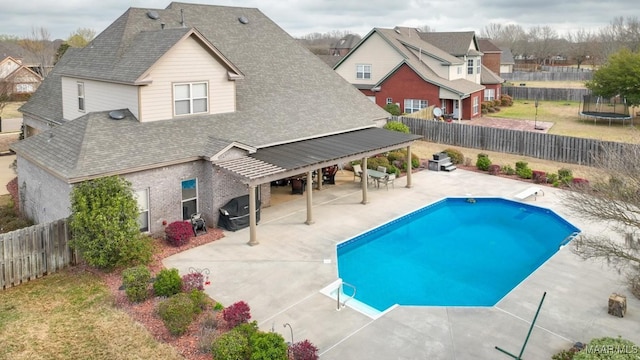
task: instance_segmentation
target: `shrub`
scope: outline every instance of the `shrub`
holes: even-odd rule
[[[149,235],[140,233],[138,236],[134,236],[120,252],[120,259],[117,264],[119,266],[125,266],[129,265],[133,266],[138,265],[145,265],[150,263],[154,252],[153,239]]]
[[[141,265],[126,269],[122,272],[122,280],[126,295],[128,300],[132,302],[141,302],[147,299],[149,294],[148,288],[151,277],[151,272],[146,266]]]
[[[513,104],[513,99],[511,96],[504,94],[501,97],[501,106],[512,106]]]
[[[183,293],[179,293],[165,300],[158,305],[158,313],[165,326],[172,335],[181,335],[185,333],[193,320],[196,313],[194,306],[189,294]]]
[[[221,304],[222,303],[216,302],[213,309],[215,311],[219,311],[224,310],[224,306]]]
[[[532,172],[532,177],[534,182],[537,183],[546,183],[547,181],[547,179],[546,172],[542,171],[534,170]]]
[[[547,174],[547,182],[552,184],[557,182],[558,180],[558,175],[554,173],[551,173]]]
[[[255,332],[250,339],[251,352],[250,359],[253,360],[287,359],[287,350],[288,348],[283,337],[279,334],[274,332]]]
[[[188,293],[194,307],[194,311],[197,315],[207,308],[210,303],[210,300],[204,291],[198,290],[193,290]]]
[[[491,161],[488,156],[487,154],[481,153],[477,155],[476,167],[481,170],[486,171],[488,171],[490,164],[491,166]]]
[[[311,343],[310,341],[305,339],[304,341],[294,343],[290,346],[289,351],[291,355],[292,360],[318,360],[319,358],[318,352],[318,348]]]
[[[171,223],[166,227],[165,232],[167,241],[174,246],[181,246],[187,243],[193,235],[193,229],[190,223],[185,221],[176,221]]]
[[[188,293],[194,290],[204,290],[204,274],[197,272],[193,272],[184,275],[181,279],[182,281],[182,292]]]
[[[140,231],[138,222],[139,212],[138,204],[134,196],[130,182],[117,176],[110,176],[82,182],[74,186],[71,193],[71,213],[69,225],[73,235],[70,246],[79,251],[83,259],[91,266],[108,269],[121,266],[126,267],[132,265],[124,256],[131,253],[127,251],[133,241],[139,240]]]
[[[248,358],[250,352],[249,341],[242,333],[235,331],[230,331],[223,334],[214,341],[212,345],[212,354],[214,359],[219,360],[235,360]]]
[[[398,160],[403,161],[406,159],[406,150],[396,150],[388,153],[387,156],[388,161],[391,163]]]
[[[229,328],[233,328],[243,323],[247,323],[251,318],[250,309],[247,303],[243,301],[239,301],[227,307],[223,311],[223,318],[226,322]]]
[[[390,104],[386,104],[384,107],[384,109],[392,115],[397,116],[401,115],[401,111],[399,105],[394,103]]]
[[[179,274],[178,269],[174,268],[170,269],[162,269],[157,275],[153,285],[154,292],[156,296],[160,296],[167,297],[174,295],[180,292],[182,288],[182,280]]]
[[[472,165],[473,161],[472,158],[466,157],[464,159],[464,165],[468,167]]]
[[[528,167],[528,163],[523,161],[520,161],[516,162],[516,167],[515,171],[517,176],[524,179],[531,179],[533,175],[533,170]]]
[[[587,179],[579,178],[572,178],[572,184],[574,185],[583,186],[587,186],[589,185],[589,181]]]
[[[573,177],[572,172],[570,169],[564,168],[562,168],[558,170],[558,179],[560,183],[564,185],[568,185],[572,181]]]
[[[386,129],[403,133],[410,133],[410,130],[408,126],[400,122],[396,121],[388,121],[382,128]]]
[[[489,174],[493,175],[497,175],[499,174],[501,169],[500,165],[493,164],[489,166],[488,170]]]
[[[462,152],[456,149],[450,148],[446,148],[448,149],[443,150],[443,153],[446,153],[450,158],[453,164],[459,164],[463,163],[464,159]]]
[[[567,350],[563,350],[556,354],[552,355],[552,360],[570,360],[574,359],[575,354],[580,350],[577,349],[572,347],[571,349]]]
[[[387,157],[379,156],[375,157],[368,158],[367,163],[367,168],[376,170],[378,166],[383,166],[388,168],[390,165],[390,163]]]
[[[502,172],[503,173],[507,175],[514,175],[515,173],[515,169],[512,168],[511,165],[504,165],[501,170]]]

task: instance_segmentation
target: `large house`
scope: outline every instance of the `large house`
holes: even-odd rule
[[[24,65],[21,60],[14,58],[10,56],[6,56],[4,59],[0,59],[0,95],[5,95],[12,99],[19,101],[32,94],[39,86],[42,81],[42,77],[28,67]]]
[[[392,29],[382,28],[374,28],[345,56],[334,66],[334,70],[378,105],[398,104],[402,112],[411,113],[419,111],[430,106],[435,106],[444,114],[448,114],[457,119],[470,119],[481,116],[481,102],[489,97],[497,97],[502,79],[482,64],[483,53],[479,49],[478,42],[473,32],[423,32],[416,28],[396,27]],[[485,93],[485,89],[493,90],[493,96],[489,96],[491,91]]]
[[[21,109],[30,136],[12,147],[16,153],[21,206],[25,214],[39,223],[69,216],[69,194],[75,183],[110,175],[119,175],[131,182],[139,201],[141,229],[153,233],[162,231],[165,224],[178,220],[188,220],[193,213],[201,213],[209,225],[217,223],[220,208],[234,197],[249,195],[251,211],[250,243],[255,245],[255,211],[259,201],[268,206],[271,181],[302,174],[310,178],[314,170],[398,148],[406,148],[410,157],[410,145],[419,137],[381,129],[389,114],[371,102],[257,9],[172,2],[166,9],[129,8],[86,47],[66,53],[35,94]],[[366,204],[366,181],[361,192]],[[307,200],[311,201],[311,187],[307,187]]]

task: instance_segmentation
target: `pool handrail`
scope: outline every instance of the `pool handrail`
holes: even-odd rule
[[[340,280],[340,284],[338,287],[336,300],[337,298],[337,310],[340,311],[342,307],[344,307],[348,301],[354,298],[355,298],[356,292],[357,291],[355,286],[353,285]],[[353,295],[349,297],[341,304],[340,301],[340,294],[342,289],[344,285],[346,285],[351,288],[353,289]]]

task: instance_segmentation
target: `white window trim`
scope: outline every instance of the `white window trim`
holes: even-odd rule
[[[83,112],[87,111],[86,110],[86,106],[85,91],[84,82],[77,82],[77,86],[78,104],[78,111]]]
[[[367,80],[371,79],[372,68],[371,64],[356,64],[356,79]]]
[[[496,99],[495,92],[496,92],[495,89],[485,89],[484,92],[484,101],[492,101]]]
[[[142,214],[146,212],[147,224],[148,229],[144,230],[140,227],[141,231],[146,233],[150,232],[150,212],[149,207],[150,209],[149,198],[149,190],[150,189],[146,188],[144,189],[135,191],[134,193],[136,198],[136,200],[138,203],[139,214]],[[138,200],[141,192],[144,192],[144,196],[146,197],[146,204],[147,204],[146,208],[143,208]]]
[[[174,116],[185,116],[197,114],[204,114],[209,113],[209,85],[207,81],[195,81],[197,82],[175,83],[173,85],[173,108]],[[193,86],[198,84],[205,84],[206,93],[204,98],[200,97],[194,99],[193,92]],[[176,86],[183,86],[188,84],[189,88],[189,97],[180,99],[176,98]],[[176,111],[177,107],[175,103],[179,101],[189,101],[189,112],[184,114],[177,114]],[[194,112],[194,105],[193,107],[194,100],[199,100],[201,99],[205,99],[206,109],[202,112]]]
[[[479,74],[481,73],[481,58],[478,58],[476,61],[476,73]]]
[[[405,99],[404,102],[404,112],[407,113],[411,113],[419,111],[429,106],[428,104],[428,100],[420,99]],[[412,111],[408,111],[409,108]]]
[[[472,59],[468,59],[467,62],[467,74],[469,75],[473,75],[474,73],[474,60]]]
[[[386,102],[387,106],[389,104],[393,104],[393,99],[391,97],[387,97],[389,98],[386,98]]]
[[[198,183],[198,179],[196,178],[191,178],[187,179],[181,180],[181,191],[182,189],[182,183],[185,181],[195,180],[195,197],[190,198],[186,199],[182,199],[182,190],[181,193],[181,209],[183,208],[183,204],[186,202],[190,201],[195,200],[196,204],[196,213],[199,213],[198,189],[199,184]],[[183,219],[186,220],[188,219]]]
[[[477,115],[478,114],[480,109],[479,102],[479,98],[480,97],[476,96],[474,97],[473,98],[473,115]]]

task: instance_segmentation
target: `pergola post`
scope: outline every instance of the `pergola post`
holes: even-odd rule
[[[307,207],[307,219],[304,224],[310,225],[314,223],[313,219],[312,204],[312,188],[313,176],[312,171],[308,171],[307,174],[307,183],[312,185],[308,186],[307,187],[307,195],[306,199]]]
[[[256,232],[256,186],[249,186],[249,209],[250,231],[250,239],[247,245],[254,246],[259,244],[257,239]]]
[[[361,162],[362,172],[361,178],[362,194],[362,204],[367,204],[368,202],[368,197],[367,199],[368,191],[367,187],[368,183],[367,162],[367,157],[363,157]]]
[[[322,179],[323,175],[322,173],[322,169],[318,169],[317,171],[316,169],[316,176],[317,186],[317,190],[322,190]]]
[[[407,158],[406,160],[408,165],[407,166],[407,175],[406,188],[411,188],[412,186],[412,160],[411,145],[407,146]]]

